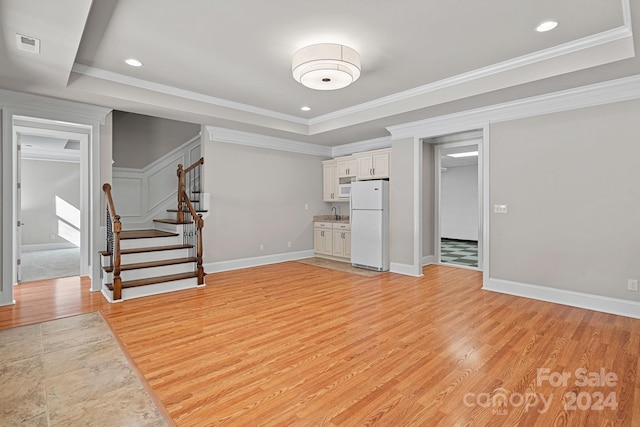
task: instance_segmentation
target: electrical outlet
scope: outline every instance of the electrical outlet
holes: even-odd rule
[[[494,213],[502,213],[504,214],[508,213],[507,205],[494,205]]]
[[[51,233],[50,236],[50,240],[54,240],[56,239],[56,235],[55,233]]]
[[[288,242],[287,243],[287,247],[290,248],[292,247],[292,242],[290,241]]]
[[[638,291],[639,289],[638,284],[638,280],[636,279],[628,279],[628,290],[633,291]]]
[[[262,244],[260,244],[259,249],[260,251],[264,251],[264,245]]]

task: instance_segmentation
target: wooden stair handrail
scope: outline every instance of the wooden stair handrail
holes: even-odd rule
[[[197,246],[197,257],[196,255],[198,281],[198,285],[204,285],[204,277],[205,275],[203,265],[203,253],[202,230],[204,226],[204,220],[202,219],[202,215],[197,213],[186,192],[183,187],[181,190],[184,201],[189,211],[196,226]]]
[[[111,217],[113,221],[113,231],[114,237],[112,258],[113,260],[113,300],[120,300],[122,297],[122,281],[120,276],[121,268],[120,234],[122,230],[122,226],[119,215],[117,215],[111,192],[111,186],[109,183],[105,183],[103,187],[109,207],[111,213]]]
[[[194,169],[198,166],[203,164],[204,162],[204,158],[201,158],[195,162],[184,170],[184,172],[185,174],[189,172]]]
[[[178,206],[177,221],[184,221],[183,205],[185,201],[185,197],[183,197],[183,194],[187,195],[186,190],[186,174],[204,163],[204,158],[201,158],[185,169],[182,164],[178,165],[177,173],[178,181]]]
[[[108,182],[103,185],[103,191],[104,191],[113,217],[117,216],[117,215],[111,193],[111,186]]]

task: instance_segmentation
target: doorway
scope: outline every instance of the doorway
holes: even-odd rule
[[[51,132],[50,136],[34,135],[32,130],[26,130],[18,133],[20,147],[18,177],[21,184],[19,191],[20,210],[19,215],[21,223],[17,240],[18,244],[17,251],[20,262],[17,266],[18,283],[80,275],[80,247],[81,243],[80,206],[80,139],[60,138],[59,132]]]
[[[88,180],[84,179],[89,169],[87,156],[91,129],[85,126],[14,116],[13,139],[17,146],[16,171],[17,188],[16,213],[17,220],[15,256],[16,260],[16,283],[72,276],[88,275],[90,271],[90,259],[87,252],[89,236],[88,223]]]
[[[476,132],[457,135],[450,135],[440,138],[434,148],[435,195],[434,212],[434,242],[435,262],[445,265],[478,270],[482,270],[482,187],[482,172],[481,151],[482,138]]]

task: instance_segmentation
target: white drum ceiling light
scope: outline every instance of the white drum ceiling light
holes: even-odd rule
[[[360,56],[353,48],[337,44],[314,44],[301,49],[294,54],[292,60],[292,71],[294,79],[309,88],[319,90],[333,90],[343,88],[359,79],[361,67]]]

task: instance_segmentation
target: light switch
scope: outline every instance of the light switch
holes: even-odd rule
[[[500,213],[504,214],[508,213],[507,205],[494,205],[494,213]]]

